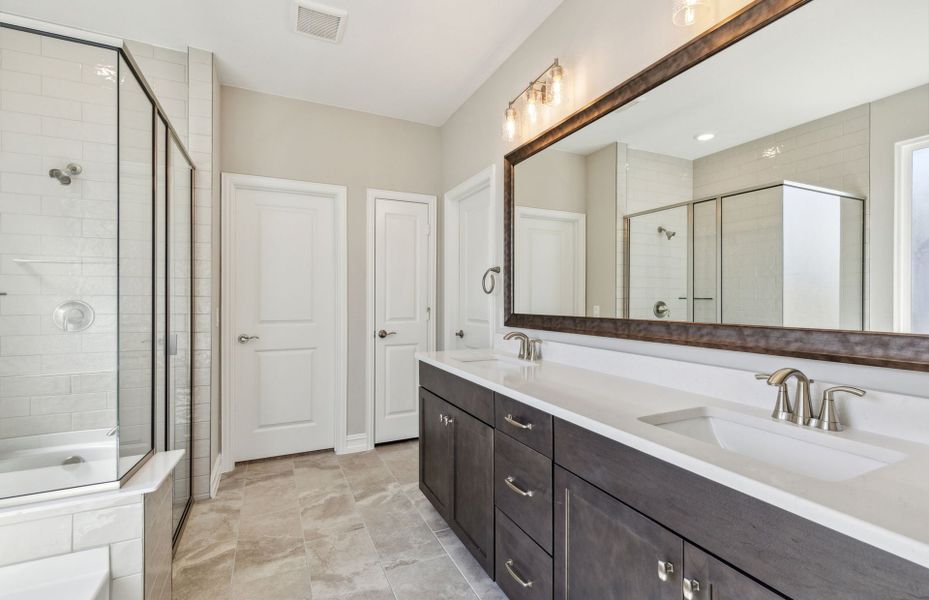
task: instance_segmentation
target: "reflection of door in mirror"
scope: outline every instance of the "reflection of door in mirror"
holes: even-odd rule
[[[566,315],[585,315],[585,284],[586,216],[582,213],[522,207],[516,207],[516,220],[515,243],[517,254],[516,270],[518,274],[515,300],[518,311],[533,314]]]
[[[607,317],[617,317],[617,223],[616,219],[617,161],[617,144],[610,143],[592,147],[573,148],[568,151],[552,148],[517,166],[520,184],[515,187],[515,209],[514,246],[515,251],[514,296],[516,311],[521,313]]]
[[[896,150],[897,187],[896,191],[897,203],[895,290],[896,303],[894,319],[895,331],[929,334],[929,135],[898,143]]]

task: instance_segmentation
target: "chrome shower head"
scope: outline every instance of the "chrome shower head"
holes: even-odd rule
[[[671,240],[676,234],[676,232],[670,230],[663,226],[659,226],[657,230],[659,234],[663,234],[666,236],[667,240]]]
[[[61,185],[70,185],[72,181],[72,176],[76,176],[82,172],[82,167],[75,163],[69,163],[64,170],[56,168],[51,169],[49,172],[49,177],[57,179]]]

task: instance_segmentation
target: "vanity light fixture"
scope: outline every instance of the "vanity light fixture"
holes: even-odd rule
[[[538,121],[542,107],[548,105],[560,105],[564,99],[564,70],[557,58],[548,67],[513,99],[509,102],[504,114],[503,135],[506,142],[513,142],[519,137],[520,123],[520,114],[515,105],[522,99],[525,101],[526,118],[531,125],[535,125]]]
[[[693,25],[704,16],[711,12],[711,0],[673,0],[672,20],[675,25],[681,27],[688,27]]]
[[[706,142],[710,141],[715,138],[715,133],[709,132],[697,134],[694,137],[695,140],[699,142]]]

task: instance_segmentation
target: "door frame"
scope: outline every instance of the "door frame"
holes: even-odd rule
[[[577,231],[576,239],[574,296],[575,312],[580,311],[576,316],[584,316],[586,312],[586,267],[587,263],[586,250],[586,214],[574,212],[523,206],[516,206],[513,231],[514,243],[514,248],[518,248],[522,235],[520,227],[521,218],[526,217],[545,220],[571,223]],[[516,306],[518,285],[513,281],[514,299],[514,306]],[[520,271],[517,267],[516,272]]]
[[[352,434],[352,451],[372,450],[375,444],[375,433],[374,429],[375,409],[375,269],[376,200],[380,198],[392,200],[427,204],[429,217],[428,262],[428,295],[430,310],[428,329],[428,352],[436,349],[436,211],[437,197],[433,195],[367,188],[366,218],[367,222],[366,299],[366,334],[365,365],[366,380],[365,401],[365,429],[363,434]]]
[[[461,201],[486,185],[490,193],[490,231],[489,231],[491,263],[488,267],[497,265],[498,256],[497,247],[497,194],[496,165],[492,164],[445,193],[443,197],[444,220],[443,231],[443,348],[449,348],[455,329],[454,323],[450,316],[454,311],[457,317],[459,285],[459,209]],[[492,346],[497,327],[498,290],[503,289],[503,272],[497,275],[498,283],[490,297],[491,302],[489,338]]]
[[[912,202],[913,184],[912,161],[914,152],[929,147],[929,134],[895,143],[894,229],[893,331],[906,333],[910,331],[912,318]]]
[[[236,413],[235,364],[235,351],[236,281],[234,269],[234,250],[237,246],[235,213],[233,201],[238,188],[259,189],[326,196],[333,200],[333,212],[336,225],[334,232],[337,285],[334,291],[336,295],[336,393],[333,399],[334,444],[336,453],[341,453],[346,446],[347,380],[347,223],[346,218],[347,190],[345,186],[243,174],[223,172],[221,176],[221,257],[220,270],[221,284],[220,315],[221,429],[222,433],[221,456],[222,472],[229,472],[235,467],[234,438]]]

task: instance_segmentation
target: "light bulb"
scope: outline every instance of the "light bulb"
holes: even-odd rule
[[[517,111],[511,106],[505,110],[504,131],[504,136],[507,142],[511,142],[515,140],[517,135]]]
[[[531,124],[535,124],[538,119],[538,92],[533,83],[527,93],[527,107],[526,105],[528,119]]]
[[[557,58],[551,72],[551,93],[552,103],[556,105],[560,105],[562,101],[563,91],[563,79],[564,75],[563,68],[558,63]]]
[[[703,16],[709,13],[711,8],[710,4],[710,0],[674,0],[674,6],[672,16],[672,20],[675,25],[682,27],[688,27],[693,25]]]

